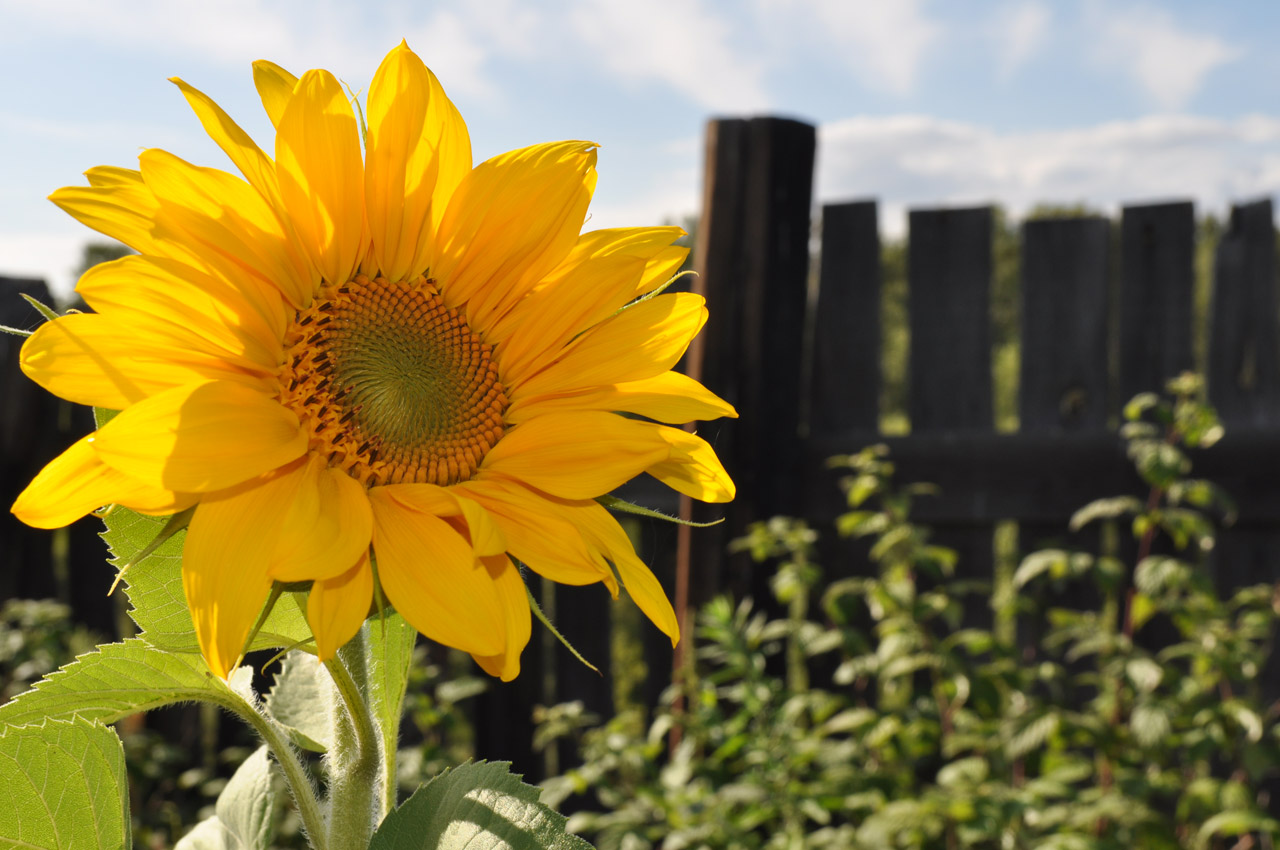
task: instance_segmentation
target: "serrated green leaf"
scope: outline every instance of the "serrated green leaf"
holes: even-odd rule
[[[200,656],[174,653],[155,648],[140,638],[132,638],[120,643],[108,644],[82,656],[39,682],[33,688],[0,707],[0,725],[16,726],[37,723],[46,718],[68,719],[76,716],[109,724],[135,713],[171,704],[199,700],[213,702],[234,710],[241,709],[245,700],[229,686],[212,674]]]
[[[590,845],[565,831],[566,818],[539,802],[540,790],[520,781],[519,777],[510,773],[508,763],[469,763],[439,775],[420,788],[402,805],[387,816],[373,837],[368,850],[475,850],[479,848],[502,848],[512,850],[590,850]]]
[[[326,753],[332,745],[334,733],[333,715],[330,709],[333,697],[331,679],[315,656],[299,651],[292,651],[285,656],[274,685],[265,698],[267,712],[286,728],[295,745],[317,753]]]
[[[174,534],[148,556],[133,563],[125,577],[125,590],[132,607],[130,615],[142,631],[141,637],[155,646],[178,652],[200,652],[182,586],[181,567],[182,550],[186,530]],[[115,505],[104,518],[107,527],[102,536],[111,551],[113,565],[120,566],[129,563],[148,547],[165,526],[167,518],[146,516]],[[249,646],[249,651],[298,645],[312,637],[296,593],[285,593],[280,599]]]
[[[119,738],[108,728],[84,719],[60,720],[48,719],[39,725],[5,729],[0,736],[0,788],[4,789],[5,804],[0,806],[0,846],[19,848],[58,848],[62,850],[119,850],[130,845],[130,823],[127,808],[128,790],[123,751]]]

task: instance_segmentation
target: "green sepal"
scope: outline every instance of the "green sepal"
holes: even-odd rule
[[[616,511],[660,520],[680,525],[697,528],[705,528],[714,526],[724,522],[724,518],[706,522],[696,522],[669,515],[662,512],[635,504],[611,495],[597,497],[597,502],[608,509]]]
[[[545,615],[528,585],[526,583],[526,591],[531,610],[534,615],[569,652],[580,662],[597,674],[603,675],[598,668],[585,659],[579,652],[555,627]]]

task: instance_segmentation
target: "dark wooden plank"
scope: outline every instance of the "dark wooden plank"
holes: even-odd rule
[[[990,318],[990,286],[992,271],[992,215],[990,207],[972,209],[912,210],[909,215],[908,270],[911,341],[909,412],[913,433],[962,430],[990,430],[993,426]]]
[[[1280,419],[1280,352],[1277,345],[1277,318],[1276,236],[1271,199],[1232,207],[1229,226],[1219,242],[1216,255],[1208,371],[1208,392],[1226,426],[1276,424]]]
[[[19,366],[19,352],[24,340],[16,336],[0,333],[0,462],[0,601],[12,598],[58,598],[68,601],[65,584],[60,588],[56,578],[52,552],[53,534],[48,531],[28,528],[9,512],[8,508],[40,469],[63,449],[57,430],[61,402],[23,375]],[[35,328],[44,320],[21,297],[24,293],[48,304],[51,300],[49,289],[42,280],[0,277],[0,324],[26,329]]]
[[[854,429],[872,430],[878,427],[880,381],[880,304],[882,275],[876,201],[871,200],[827,205],[823,207],[820,273],[814,308],[812,365],[809,408],[809,434],[831,433]]]
[[[990,290],[992,274],[992,209],[912,210],[909,215],[908,294],[910,332],[910,370],[908,406],[913,434],[984,432],[993,429],[992,376],[990,322]],[[994,567],[993,526],[986,523],[936,523],[934,540],[957,551],[958,559],[955,578],[991,582]],[[990,624],[990,610],[987,606],[966,605],[965,626],[978,627]]]
[[[1191,201],[1124,207],[1121,232],[1121,263],[1119,337],[1119,406],[1141,391],[1160,391],[1168,379],[1194,367],[1191,328],[1194,240],[1194,210]]]
[[[1100,218],[1028,220],[1023,227],[1021,382],[1019,396],[1020,430],[1027,431],[1102,429],[1106,426],[1109,411],[1107,330],[1108,324],[1110,221]]]
[[[1108,328],[1110,285],[1110,222],[1104,218],[1079,218],[1028,220],[1022,229],[1022,333],[1019,402],[1020,430],[1024,433],[1047,433],[1105,429],[1110,408],[1108,377]],[[1017,531],[1020,554],[1051,547],[1096,551],[1101,538],[1095,526],[1072,535],[1063,517],[1049,522],[1022,521]],[[1089,583],[1075,582],[1058,595],[1038,590],[1040,606],[1092,610],[1102,601]],[[1033,645],[1044,623],[1042,616],[1019,618],[1019,633],[1025,645]]]
[[[758,596],[767,591],[766,579],[737,555],[735,568],[726,568],[725,545],[752,521],[798,510],[804,486],[797,472],[803,452],[798,441],[803,330],[806,301],[812,179],[816,139],[814,126],[783,118],[712,121],[708,126],[703,211],[696,254],[700,274],[694,289],[707,297],[710,317],[689,358],[689,372],[738,408],[741,419],[700,425],[699,434],[711,442],[738,487],[738,498],[729,506],[693,507],[697,518],[728,516],[725,524],[690,535],[689,563],[697,565],[690,582],[690,600],[695,606],[723,589]]]

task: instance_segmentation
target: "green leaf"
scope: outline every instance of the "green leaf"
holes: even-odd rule
[[[1070,531],[1077,531],[1089,523],[1101,519],[1110,519],[1141,512],[1144,508],[1144,504],[1136,497],[1128,496],[1121,496],[1095,500],[1087,504],[1075,512],[1069,522]]]
[[[274,685],[265,698],[266,707],[270,715],[284,726],[294,744],[309,751],[324,753],[332,747],[334,734],[333,715],[330,709],[333,699],[332,684],[328,674],[314,655],[294,650],[285,656]]]
[[[131,845],[127,800],[128,790],[122,744],[114,732],[97,723],[82,719],[49,720],[39,725],[5,729],[0,736],[0,785],[4,790],[5,805],[0,805],[0,846],[22,848],[66,848],[70,850],[117,850]]]
[[[370,653],[372,664],[369,676],[371,709],[382,733],[384,752],[395,752],[399,738],[400,724],[413,653],[418,633],[399,613],[391,613],[368,624]]]
[[[236,771],[217,800],[215,809],[217,817],[245,850],[267,850],[273,836],[273,818],[275,803],[268,750],[267,746],[260,746]]]
[[[465,848],[502,847],[512,850],[589,850],[590,845],[565,831],[566,818],[539,802],[540,791],[509,772],[508,763],[469,763],[439,775],[417,790],[404,804],[389,814],[373,836],[368,850],[461,850]]]
[[[167,518],[146,516],[115,505],[104,518],[107,527],[102,536],[110,548],[113,565],[118,567],[133,562],[126,575],[126,592],[132,606],[130,615],[142,631],[142,638],[155,646],[179,652],[200,652],[182,586],[181,563],[186,530],[175,533],[145,558],[137,558],[166,526]],[[282,596],[249,646],[249,650],[293,646],[311,639],[311,633],[296,594],[287,593]]]
[[[1134,707],[1130,719],[1130,726],[1135,740],[1141,747],[1152,747],[1167,740],[1172,730],[1169,715],[1163,707],[1157,704],[1140,703]]]
[[[1144,593],[1138,592],[1132,596],[1130,613],[1133,631],[1138,631],[1158,612],[1158,608],[1152,598]]]
[[[100,646],[38,682],[35,687],[0,707],[0,724],[14,726],[36,723],[45,718],[69,719],[76,716],[109,724],[135,713],[175,703],[197,700],[209,701],[235,711],[244,710],[244,698],[212,673],[199,655],[171,653],[154,647],[138,637],[123,642]]]
[[[1214,836],[1234,836],[1256,831],[1261,832],[1275,832],[1280,826],[1277,822],[1256,812],[1245,810],[1220,812],[1207,819],[1201,827],[1196,837],[1197,846],[1208,846]]]
[[[257,749],[235,772],[216,802],[215,815],[202,821],[176,844],[174,850],[267,850],[272,839],[275,798],[271,780],[271,769],[267,747],[263,746]]]
[[[0,325],[0,333],[8,334],[23,337],[28,337],[32,335],[34,331],[22,329],[6,325]]]

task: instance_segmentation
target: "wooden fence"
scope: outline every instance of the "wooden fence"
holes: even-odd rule
[[[695,252],[700,274],[693,287],[707,296],[711,317],[685,366],[738,408],[741,418],[700,425],[739,486],[739,497],[730,507],[683,503],[645,479],[627,486],[625,497],[697,519],[727,517],[719,527],[691,531],[648,521],[639,524],[638,543],[669,591],[693,607],[721,592],[767,596],[767,574],[725,547],[753,521],[779,513],[803,515],[820,524],[836,516],[843,500],[823,459],[882,440],[890,444],[902,481],[929,480],[941,486],[941,496],[919,502],[916,516],[959,552],[966,576],[992,578],[994,523],[1018,522],[1024,549],[1061,534],[1073,510],[1096,497],[1139,491],[1114,426],[1122,402],[1193,366],[1195,212],[1190,201],[1126,206],[1117,224],[1096,216],[1028,221],[1021,230],[1021,363],[1017,433],[995,432],[990,304],[994,216],[991,208],[917,210],[910,212],[907,261],[910,345],[909,436],[880,436],[882,251],[875,201],[827,205],[821,211],[819,274],[810,275],[815,128],[792,120],[762,119],[713,121],[708,127],[703,211]],[[1234,207],[1215,256],[1207,368],[1210,396],[1224,419],[1228,435],[1212,452],[1196,457],[1197,473],[1218,480],[1240,503],[1240,518],[1215,550],[1220,579],[1229,586],[1276,578],[1280,554],[1280,353],[1277,342],[1276,238],[1270,199]],[[602,677],[587,670],[537,628],[517,682],[493,685],[475,703],[477,755],[511,760],[533,779],[543,775],[544,762],[530,747],[532,706],[576,698],[603,716],[613,711],[614,678],[609,651],[613,612],[601,588],[543,588],[563,632],[601,667]],[[0,499],[7,499],[87,422],[61,413],[16,376],[14,343],[0,349],[4,470]],[[6,514],[0,520],[0,597],[48,591],[47,533],[23,530]],[[77,526],[69,543],[77,617],[93,620],[110,577],[101,562],[101,544]],[[638,698],[652,705],[669,680],[673,654],[655,629],[643,628],[647,673]],[[19,324],[8,286],[0,299],[0,323]],[[867,565],[841,563],[828,569],[856,573]]]

